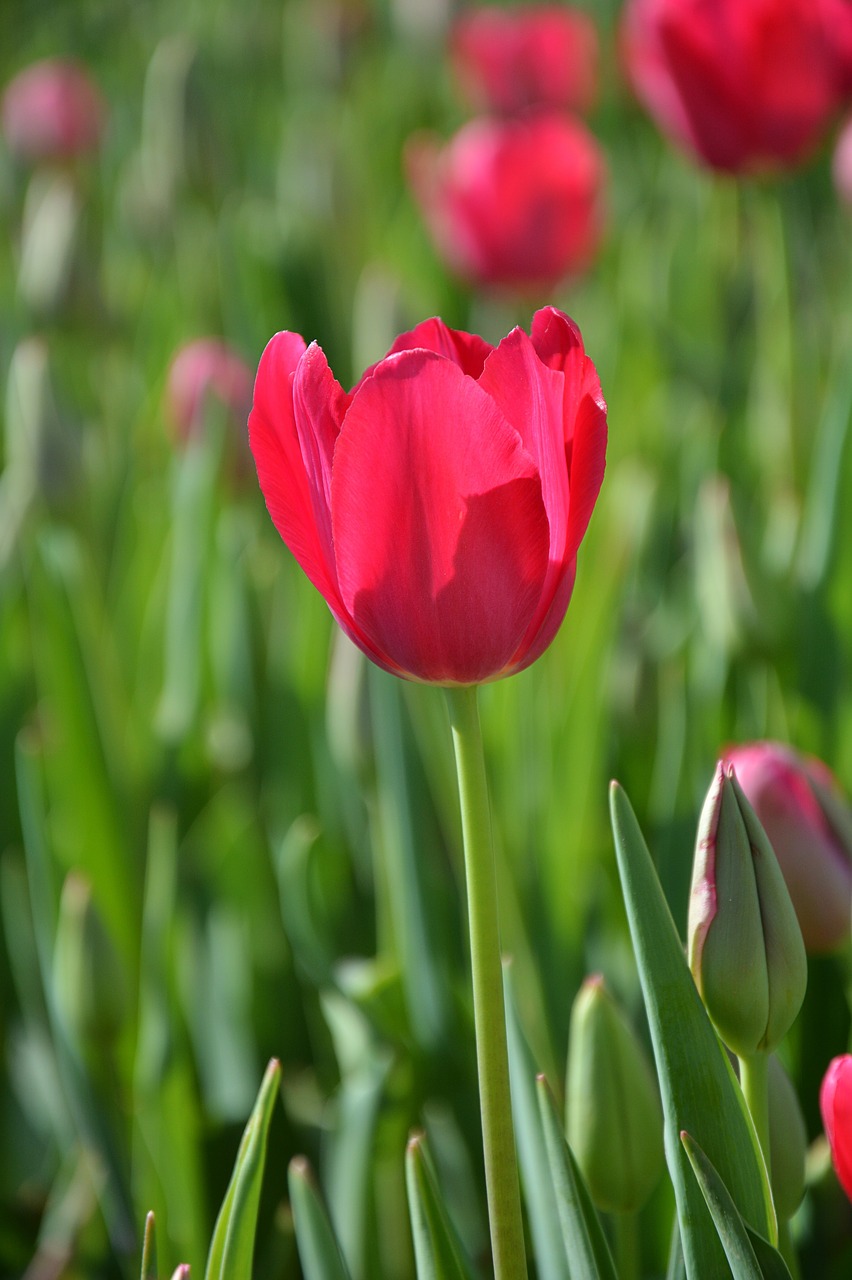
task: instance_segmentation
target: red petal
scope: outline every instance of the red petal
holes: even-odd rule
[[[820,1105],[837,1175],[847,1195],[852,1199],[852,1056],[845,1054],[832,1060],[824,1078],[820,1094]]]
[[[293,398],[295,424],[310,493],[316,527],[323,549],[324,558],[329,565],[335,564],[331,528],[331,477],[335,443],[350,399],[334,378],[323,351],[316,343],[311,343],[294,373]]]
[[[476,683],[499,675],[515,653],[537,606],[547,568],[549,533],[536,467],[494,402],[455,363],[419,349],[387,358],[356,393],[338,439],[332,484],[333,527],[341,594],[350,614],[373,642],[414,678],[437,683]]]
[[[397,337],[388,352],[388,356],[407,350],[424,349],[446,357],[459,366],[464,373],[475,379],[480,377],[485,361],[494,349],[490,344],[477,335],[451,329],[439,318],[435,317],[420,323],[413,329]],[[381,361],[366,370],[358,385],[375,371]]]
[[[562,370],[565,376],[563,411],[563,425],[569,474],[570,498],[566,556],[573,559],[586,531],[604,476],[607,437],[606,408],[594,364],[585,354],[579,329],[570,318],[550,306],[536,313],[532,326],[532,342],[539,356],[550,368]]]

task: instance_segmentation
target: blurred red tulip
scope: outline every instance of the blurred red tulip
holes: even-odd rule
[[[734,766],[738,781],[754,809],[771,842],[780,865],[809,951],[822,952],[834,949],[849,938],[852,927],[852,816],[829,769],[817,759],[803,757],[781,743],[762,741],[726,750],[725,760]]]
[[[628,0],[622,26],[623,54],[635,92],[665,134],[713,168],[736,173],[788,168],[805,159],[818,143],[842,99],[844,77],[837,39],[851,21],[848,0]]]
[[[269,343],[260,361],[248,431],[261,486],[276,528],[349,637],[379,666],[403,678],[440,684],[477,684],[519,671],[538,658],[553,639],[567,609],[574,582],[577,555],[604,475],[607,414],[597,375],[575,323],[550,306],[535,314],[530,336],[517,327],[496,347],[433,318],[398,338],[387,355],[347,395],[333,377],[321,348],[290,332],[279,333]]]
[[[202,429],[205,410],[211,398],[215,399],[237,423],[245,423],[251,406],[253,373],[247,363],[222,340],[215,338],[202,338],[191,341],[179,349],[171,361],[166,384],[166,407],[177,437],[184,442]]]
[[[852,1055],[844,1054],[833,1059],[824,1076],[820,1092],[820,1106],[826,1135],[831,1151],[833,1163],[839,1180],[848,1197],[852,1200]]]
[[[483,118],[470,121],[443,148],[429,138],[412,139],[407,152],[410,182],[439,253],[453,272],[473,283],[508,287],[523,291],[546,291],[566,276],[589,266],[602,238],[605,164],[597,141],[582,123],[554,112],[539,112],[527,117],[503,121]]]
[[[34,63],[17,74],[5,88],[0,111],[3,134],[11,153],[30,161],[69,158],[95,149],[100,141],[106,121],[106,107],[102,96],[85,69],[74,61],[56,58]]]
[[[469,11],[458,18],[450,32],[449,55],[462,90],[476,109],[512,114],[534,105],[585,111],[593,105],[597,94],[598,70],[598,41],[596,25],[587,14],[558,5],[513,9],[485,7]]]

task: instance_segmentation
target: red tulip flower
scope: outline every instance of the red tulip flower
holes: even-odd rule
[[[844,94],[838,23],[846,30],[851,22],[847,0],[628,0],[622,28],[625,65],[637,95],[665,134],[714,169],[738,173],[790,167],[805,159],[821,139]]]
[[[484,6],[461,15],[450,32],[449,52],[456,76],[467,98],[476,109],[513,114],[533,105],[584,111],[593,105],[597,92],[598,68],[598,39],[595,24],[587,14],[561,6],[548,5],[515,10]]]
[[[180,348],[171,362],[166,382],[166,407],[178,439],[185,441],[202,430],[205,410],[211,399],[217,401],[235,421],[243,423],[250,409],[252,397],[252,372],[246,362],[222,340],[215,338],[202,338],[191,341]]]
[[[802,756],[781,743],[763,741],[727,749],[724,759],[734,766],[738,780],[770,840],[785,879],[808,951],[825,952],[836,948],[849,938],[852,922],[852,816],[834,776],[820,760]]]
[[[347,394],[334,379],[321,348],[288,331],[273,336],[260,361],[248,431],[261,486],[276,528],[349,637],[379,666],[403,678],[445,685],[474,685],[519,671],[534,661],[553,640],[571,599],[577,556],[604,474],[607,413],[598,378],[575,323],[550,306],[535,314],[530,337],[517,327],[495,349],[479,337],[450,329],[434,318],[397,339],[390,350]]]
[[[69,158],[95,149],[101,140],[106,118],[106,107],[99,91],[84,68],[73,61],[62,59],[48,59],[30,65],[15,76],[5,89],[0,114],[3,135],[11,152],[23,159],[37,161]]]
[[[508,287],[516,290],[546,291],[567,275],[588,267],[602,239],[605,165],[597,142],[582,123],[554,112],[542,112],[518,120],[475,119],[464,126],[444,148],[427,139],[413,140],[408,151],[410,181],[438,251],[453,272],[473,283]]]
[[[852,1055],[844,1054],[833,1059],[825,1073],[820,1092],[820,1106],[826,1135],[831,1149],[832,1159],[838,1178],[848,1197],[852,1200]]]

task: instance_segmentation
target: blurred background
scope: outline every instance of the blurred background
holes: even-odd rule
[[[684,930],[696,817],[723,745],[771,736],[818,756],[852,782],[852,473],[846,439],[852,405],[852,216],[831,172],[840,108],[795,170],[759,178],[716,173],[668,142],[635,100],[622,67],[615,0],[585,5],[597,37],[594,93],[572,106],[590,158],[577,236],[531,270],[453,253],[453,224],[436,183],[436,151],[478,113],[446,51],[458,8],[442,0],[5,0],[0,8],[0,90],[38,59],[68,57],[86,75],[4,107],[0,168],[0,908],[0,1274],[31,1279],[137,1276],[144,1213],[156,1210],[162,1274],[186,1260],[199,1276],[241,1134],[269,1057],[282,1060],[282,1101],[273,1118],[256,1256],[257,1275],[299,1277],[286,1189],[287,1160],[304,1151],[317,1169],[354,1279],[413,1276],[402,1159],[409,1130],[425,1126],[464,1241],[474,1257],[486,1250],[458,813],[442,696],[383,676],[346,642],[274,530],[257,486],[244,428],[258,357],[279,328],[318,340],[347,388],[399,333],[431,314],[495,341],[549,301],[578,321],[609,405],[608,474],[581,554],[574,597],[558,640],[533,669],[481,692],[498,850],[503,935],[533,1060],[562,1091],[572,999],[586,974],[600,970],[642,1032],[641,1004],[608,830],[607,781],[619,778],[638,812],[679,927]],[[812,1139],[821,1131],[816,1096],[828,1058],[848,1047],[847,949],[811,960],[809,994],[786,1054]],[[849,1274],[850,1207],[816,1182],[795,1224],[805,1261],[817,1249],[823,1276]],[[665,1273],[673,1201],[662,1184],[641,1217],[645,1275]],[[39,113],[56,100],[77,128],[53,137]]]

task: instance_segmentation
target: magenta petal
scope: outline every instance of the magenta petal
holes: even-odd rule
[[[837,1175],[848,1197],[852,1200],[852,1056],[845,1054],[833,1059],[824,1077],[820,1093],[820,1108]]]
[[[261,358],[255,383],[253,407],[249,419],[249,439],[257,470],[259,483],[275,527],[309,578],[327,599],[339,600],[333,562],[329,560],[325,543],[318,533],[314,507],[295,422],[293,399],[294,373],[306,349],[303,339],[297,334],[285,331],[275,335],[267,345]]]
[[[477,683],[500,674],[514,655],[536,609],[547,569],[549,530],[536,468],[515,432],[489,396],[453,362],[421,349],[390,356],[357,391],[338,439],[332,484],[333,529],[341,593],[348,611],[367,636],[413,678],[438,683]]]
[[[440,318],[435,317],[420,323],[413,329],[398,336],[388,352],[388,356],[405,351],[419,349],[427,350],[446,357],[459,366],[464,373],[475,379],[479,378],[486,360],[494,348],[478,335],[450,329]],[[380,361],[368,368],[356,386],[361,385],[382,362]]]
[[[334,562],[331,528],[331,478],[335,444],[350,398],[335,380],[322,350],[316,343],[311,343],[296,369],[293,384],[294,418],[311,497],[317,531],[328,563]]]

